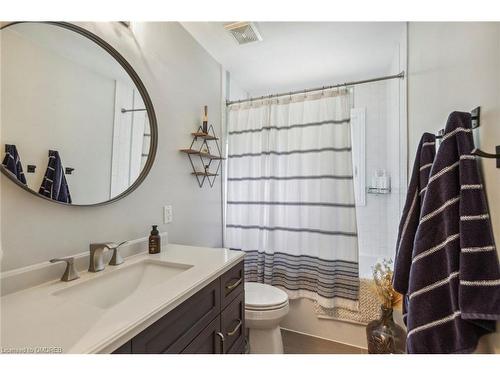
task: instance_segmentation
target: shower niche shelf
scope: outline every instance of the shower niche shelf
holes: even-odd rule
[[[210,125],[207,133],[203,132],[201,125],[196,132],[191,133],[193,139],[189,148],[182,149],[178,150],[188,156],[192,169],[192,175],[196,177],[200,189],[207,180],[211,188],[213,186],[221,168],[221,163],[225,158],[222,156],[219,144],[219,137],[216,135],[212,125]]]
[[[389,188],[384,188],[368,187],[367,189],[367,193],[370,194],[380,195],[389,194],[391,193],[391,189]]]

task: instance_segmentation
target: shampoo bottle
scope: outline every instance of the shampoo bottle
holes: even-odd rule
[[[149,254],[155,254],[160,253],[161,247],[161,237],[157,228],[157,225],[152,225],[152,230],[149,237]]]

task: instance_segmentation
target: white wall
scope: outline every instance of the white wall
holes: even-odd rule
[[[477,146],[488,152],[494,152],[495,146],[500,144],[500,23],[409,23],[409,72],[408,95],[409,133],[409,160],[411,164],[421,135],[424,131],[434,132],[443,127],[450,112],[457,110],[468,111],[479,105],[481,106],[481,126],[477,131]],[[500,184],[500,170],[495,168],[495,161],[486,159],[481,161],[498,252],[500,241],[500,196],[498,192]],[[487,337],[496,352],[500,354],[500,333]]]
[[[220,132],[221,72],[220,65],[177,23],[132,23],[132,31],[117,23],[108,23],[86,23],[80,24],[107,41],[127,59],[142,79],[153,101],[159,126],[158,152],[150,174],[139,188],[127,197],[115,203],[100,207],[66,207],[42,200],[22,190],[2,175],[1,180],[1,220],[2,270],[7,270],[81,252],[87,250],[90,242],[136,238],[149,234],[151,224],[159,224],[160,231],[168,231],[170,242],[214,247],[221,246],[221,185],[219,179],[212,189],[208,185],[200,189],[191,173],[189,162],[177,149],[188,147],[191,141],[190,133],[200,124],[203,105],[209,105],[210,121]],[[168,225],[162,224],[162,205],[173,204],[174,222]]]
[[[80,204],[100,202],[109,198],[111,167],[111,147],[113,128],[115,89],[115,82],[112,78],[102,75],[28,39],[22,34],[7,29],[1,32],[2,46],[8,53],[2,54],[1,69],[2,110],[1,114],[2,134],[1,142],[2,150],[5,143],[16,145],[21,158],[28,186],[33,190],[38,192],[47,167],[49,149],[59,151],[63,166],[75,168],[73,174],[66,176],[73,202]],[[27,173],[27,164],[37,165],[35,173]]]
[[[229,82],[229,100],[240,100],[245,99],[249,97],[249,93],[243,89],[241,85],[232,77],[230,77]]]

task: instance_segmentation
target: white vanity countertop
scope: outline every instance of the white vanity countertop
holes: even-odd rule
[[[162,316],[170,311],[243,259],[243,253],[236,251],[169,244],[162,248],[162,253],[153,255],[143,253],[127,258],[121,266],[107,266],[105,270],[97,273],[80,272],[80,279],[69,282],[53,281],[3,296],[0,300],[1,317],[0,352],[8,353],[13,350],[37,350],[44,347],[61,348],[62,353],[109,353],[122,345]],[[88,304],[68,300],[52,294],[58,291],[128,266],[145,259],[185,264],[193,266],[177,275],[150,288],[148,293],[137,293],[109,308],[101,308]]]

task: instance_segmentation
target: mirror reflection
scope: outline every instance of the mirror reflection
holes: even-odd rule
[[[19,23],[1,30],[2,53],[1,58],[1,143],[4,150],[3,168],[10,176],[34,192],[59,202],[81,205],[92,205],[110,200],[124,192],[136,181],[147,162],[151,145],[151,130],[145,105],[138,90],[126,71],[108,52],[83,35],[56,25],[41,23]]]

